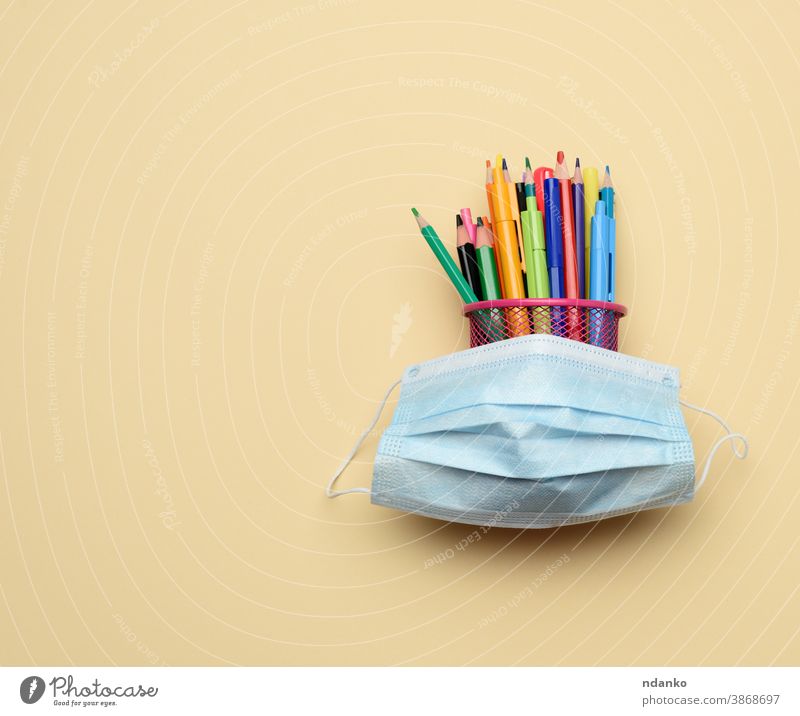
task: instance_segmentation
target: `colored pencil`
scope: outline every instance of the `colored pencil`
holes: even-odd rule
[[[527,210],[527,199],[526,195],[524,179],[523,181],[515,183],[515,194],[520,215],[523,211]]]
[[[600,191],[600,197],[605,203],[607,216],[610,220],[608,227],[608,296],[607,300],[614,302],[616,280],[615,261],[615,247],[616,227],[614,206],[615,192],[611,178],[609,165],[606,165],[603,185]]]
[[[520,211],[516,196],[516,186],[511,178],[506,159],[502,157],[502,163],[503,177],[508,195],[512,214],[514,218],[518,252],[522,271],[525,272],[524,251],[522,237],[522,231],[520,217]]]
[[[468,303],[505,300],[514,305],[480,311],[471,317],[472,342],[547,332],[611,349],[616,334],[609,320],[614,318],[607,309],[590,309],[570,304],[583,299],[613,303],[616,298],[616,247],[615,192],[608,164],[601,178],[596,167],[584,167],[577,158],[572,178],[568,172],[563,151],[559,151],[553,168],[542,166],[533,169],[529,157],[524,157],[524,168],[515,183],[507,160],[499,153],[494,161],[486,159],[485,189],[490,215],[473,218],[470,208],[461,208],[456,215],[456,262],[434,230],[416,209],[412,209],[421,232],[462,299]],[[550,299],[566,299],[563,306],[520,306],[515,303],[527,298],[533,303]],[[588,317],[589,330],[582,329],[584,316]]]
[[[497,198],[496,193],[497,188],[494,182],[494,174],[491,162],[488,158],[486,161],[486,171],[485,186],[491,222],[490,231],[494,232],[494,228],[497,222],[496,209]],[[493,248],[495,255],[495,261],[497,266],[501,288],[504,294],[503,279],[503,274],[501,270],[500,258],[497,248],[497,243],[493,241]]]
[[[488,158],[486,162],[485,188],[486,188],[487,201],[491,218],[492,224],[497,220],[494,212],[494,205],[493,194],[494,190],[493,181],[493,175],[491,162]]]
[[[609,165],[606,165],[605,172],[603,180],[603,184],[600,190],[600,199],[604,201],[608,217],[613,219],[615,217],[614,206],[614,190],[611,178]]]
[[[483,300],[479,271],[476,259],[475,244],[467,230],[460,214],[456,214],[456,242],[458,258],[462,274],[479,300]]]
[[[496,219],[493,224],[495,245],[498,258],[498,269],[502,275],[503,295],[504,299],[518,299],[525,298],[525,289],[522,277],[519,242],[516,231],[513,208],[516,204],[516,198],[513,194],[513,183],[506,182],[503,173],[503,158],[499,154],[493,170],[493,177]],[[510,334],[515,336],[530,334],[527,318],[527,312],[508,308],[505,312]]]
[[[469,235],[471,241],[474,245],[476,238],[476,225],[473,221],[470,208],[461,208],[460,213],[464,225]]]
[[[521,266],[516,229],[512,208],[516,202],[512,200],[508,190],[508,183],[504,181],[502,170],[502,157],[499,157],[493,170],[493,184],[495,188],[493,195],[495,202],[495,218],[493,222],[493,230],[498,258],[498,268],[502,274],[502,280],[504,292],[504,298],[512,299],[525,298],[525,293],[521,273]]]
[[[479,300],[461,273],[434,229],[419,213],[416,208],[412,208],[412,212],[416,218],[420,231],[431,249],[465,303],[473,303]]]
[[[581,297],[578,282],[578,275],[571,186],[563,151],[558,151],[557,162],[554,172],[555,176],[558,180],[559,196],[561,204],[560,226],[563,245],[563,260],[564,294],[566,298],[576,299]],[[569,338],[576,340],[581,340],[580,329],[580,317],[576,308],[569,308],[567,312],[567,333]]]
[[[565,297],[570,298],[579,298],[579,293],[577,282],[577,270],[576,249],[570,180],[568,174],[563,153],[559,150],[554,175],[558,181],[561,206],[560,227],[563,244],[564,266],[564,279]]]
[[[575,170],[572,180],[572,192],[574,227],[576,247],[576,257],[578,272],[578,285],[581,299],[586,297],[586,282],[585,261],[586,257],[585,222],[585,205],[584,186],[580,164],[580,160],[576,158]]]
[[[487,217],[479,217],[477,223],[475,253],[479,271],[482,293],[484,300],[499,300],[503,298],[494,252],[494,238],[486,223]],[[490,309],[487,316],[484,312],[474,318],[493,340],[502,340],[508,337],[505,330],[504,310],[500,309]]]
[[[494,238],[480,216],[477,222],[477,231],[475,249],[477,263],[480,277],[482,293],[485,300],[499,300],[503,298],[494,253]]]

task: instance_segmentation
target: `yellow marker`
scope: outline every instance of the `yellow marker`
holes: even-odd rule
[[[584,218],[585,216],[585,259],[584,263],[585,279],[585,296],[590,296],[590,265],[591,261],[590,257],[591,245],[591,220],[595,210],[595,205],[599,198],[599,179],[597,167],[584,167],[582,170],[584,185],[585,207]]]

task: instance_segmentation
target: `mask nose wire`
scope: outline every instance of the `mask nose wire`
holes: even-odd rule
[[[741,460],[747,457],[749,450],[749,445],[746,437],[740,433],[735,433],[723,418],[714,412],[704,408],[694,405],[680,399],[680,404],[689,409],[691,409],[709,416],[716,420],[723,428],[727,434],[721,438],[715,443],[706,459],[703,471],[700,478],[695,485],[695,490],[699,490],[705,482],[707,476],[714,457],[718,449],[727,441],[731,441],[731,447],[736,458]],[[738,439],[739,444],[735,443]]]
[[[362,493],[370,494],[370,488],[364,487],[359,487],[336,491],[333,487],[335,483],[350,463],[365,439],[375,427],[386,404],[392,392],[396,386],[400,384],[401,379],[398,379],[388,388],[370,424],[361,434],[353,447],[344,459],[326,486],[325,493],[327,497],[332,498],[345,494]]]

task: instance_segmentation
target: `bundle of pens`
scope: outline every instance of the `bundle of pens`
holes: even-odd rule
[[[611,350],[617,350],[619,318],[627,313],[625,307],[615,303],[616,273],[615,269],[616,227],[614,216],[614,192],[608,165],[601,188],[597,168],[588,167],[581,171],[580,160],[576,160],[574,176],[570,179],[562,151],[558,152],[555,170],[542,166],[533,171],[527,157],[521,182],[513,183],[506,161],[499,154],[494,167],[486,160],[486,190],[490,213],[473,223],[471,210],[464,207],[456,217],[456,241],[460,271],[434,230],[416,209],[412,209],[423,235],[464,301],[464,312],[470,319],[470,347],[529,334],[546,333],[588,343]]]

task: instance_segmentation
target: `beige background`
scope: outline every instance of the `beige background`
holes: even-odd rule
[[[798,574],[798,325],[798,57],[792,47],[800,9],[789,2],[433,2],[172,3],[12,2],[1,11],[0,49],[0,305],[3,335],[0,440],[0,662],[7,664],[796,664],[800,660]],[[453,210],[484,206],[483,161],[498,150],[510,156],[515,175],[526,152],[536,164],[550,163],[559,147],[588,164],[611,163],[618,192],[619,299],[631,308],[622,337],[623,351],[681,367],[684,398],[717,410],[751,439],[751,457],[742,464],[721,450],[699,499],[684,507],[555,531],[493,531],[459,550],[474,530],[373,507],[363,495],[326,501],[322,487],[369,418],[386,386],[409,364],[466,347],[459,301],[416,230],[408,207],[417,205],[451,242]],[[686,416],[700,459],[721,432],[709,418]],[[342,481],[345,486],[368,484],[377,434]]]

